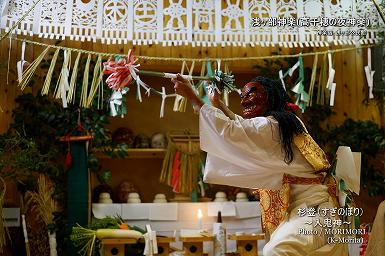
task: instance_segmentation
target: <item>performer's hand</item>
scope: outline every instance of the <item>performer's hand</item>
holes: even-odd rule
[[[210,101],[213,106],[217,108],[221,108],[222,104],[222,101],[220,95],[217,90],[213,89],[215,90],[212,90],[212,92],[210,92],[208,96]]]
[[[178,73],[176,77],[171,79],[171,80],[174,84],[174,88],[176,93],[180,95],[189,99],[194,98],[192,97],[196,94],[195,93],[189,80],[187,79],[186,79],[179,74]]]
[[[174,84],[174,88],[176,93],[190,100],[197,110],[198,110],[202,107],[204,103],[203,102],[196,94],[189,80],[183,77],[179,74],[178,73],[176,77],[171,79],[171,80]]]

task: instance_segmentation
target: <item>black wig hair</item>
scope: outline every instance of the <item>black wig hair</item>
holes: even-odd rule
[[[305,129],[294,113],[285,110],[286,104],[290,100],[280,81],[273,80],[263,77],[259,77],[252,79],[252,82],[257,82],[261,84],[265,89],[267,91],[269,104],[268,109],[265,114],[265,116],[272,116],[278,121],[279,125],[280,136],[280,140],[284,154],[284,159],[285,163],[290,164],[293,160],[293,156],[292,143],[294,135],[300,134],[305,132]]]

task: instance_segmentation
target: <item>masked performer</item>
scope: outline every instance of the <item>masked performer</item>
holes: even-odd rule
[[[317,209],[337,207],[334,187],[324,185],[325,175],[322,175],[330,166],[323,151],[314,141],[307,132],[299,118],[291,111],[294,104],[288,103],[288,96],[280,83],[263,77],[257,77],[243,87],[241,98],[241,104],[244,109],[242,117],[235,114],[221,101],[217,92],[210,95],[212,106],[203,103],[201,99],[196,95],[189,81],[179,75],[173,79],[175,91],[179,94],[189,99],[200,113],[199,122],[201,149],[207,152],[207,157],[205,171],[205,182],[248,188],[258,188],[260,195],[260,202],[262,217],[262,226],[269,240],[263,250],[263,255],[268,256],[328,255],[343,256],[347,255],[347,245],[331,239],[336,239],[333,234],[325,232],[324,225],[326,217],[332,221],[339,216],[319,216]]]

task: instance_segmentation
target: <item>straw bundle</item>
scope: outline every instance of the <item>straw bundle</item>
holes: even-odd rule
[[[52,197],[53,191],[54,193],[54,188],[52,182],[44,175],[40,175],[38,179],[38,187],[36,192],[29,191],[26,193],[27,201],[27,206],[33,207],[31,209],[37,211],[37,217],[40,217],[46,225],[52,224],[54,217],[53,213],[57,211],[58,207],[56,201]]]

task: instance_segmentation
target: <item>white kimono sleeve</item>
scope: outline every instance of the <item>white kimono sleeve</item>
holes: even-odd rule
[[[243,119],[237,115],[236,120],[230,120],[221,110],[205,104],[200,111],[200,119],[199,123],[200,137],[200,145],[202,150],[207,152],[207,156],[204,177],[205,182],[210,183],[228,185],[239,187],[254,188],[262,188],[279,189],[281,186],[283,173],[287,173],[299,176],[314,177],[310,174],[311,168],[299,153],[298,151],[294,151],[294,161],[288,166],[283,160],[283,155],[279,139],[279,135],[278,122],[271,118],[261,117],[249,119]]]

